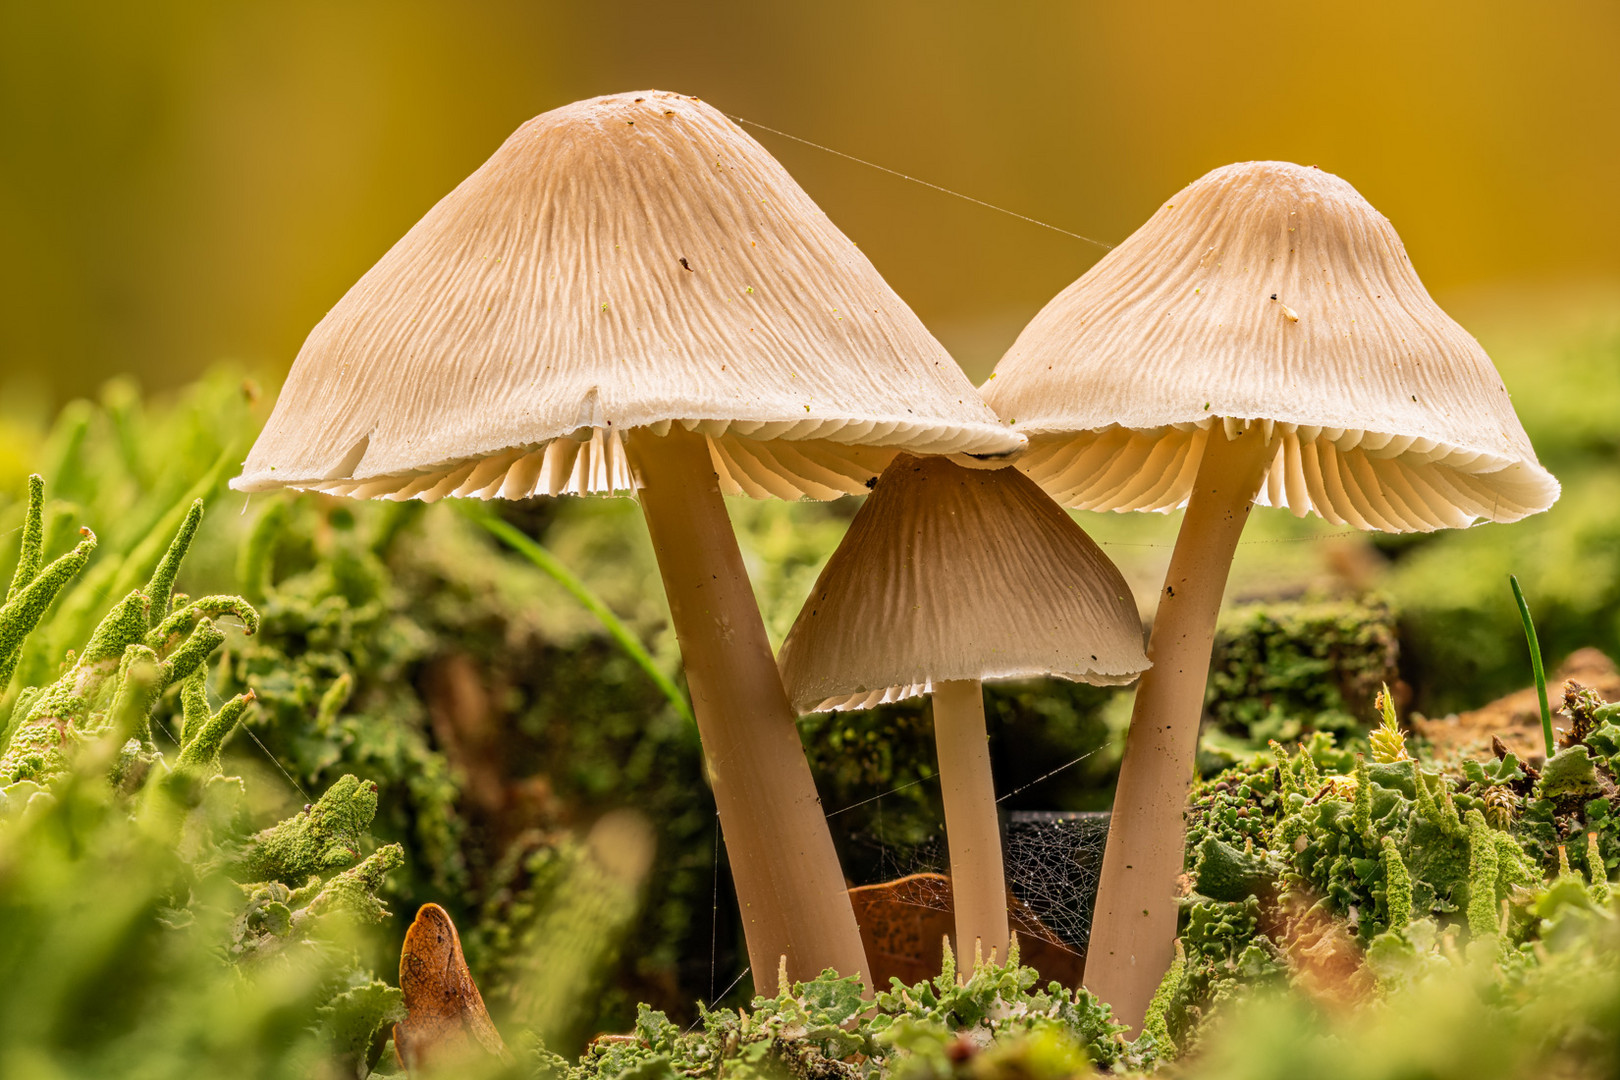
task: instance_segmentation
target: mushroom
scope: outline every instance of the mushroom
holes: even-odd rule
[[[988,749],[981,680],[1052,675],[1105,686],[1130,682],[1146,667],[1140,618],[1126,582],[1115,566],[1062,509],[1016,468],[967,468],[942,458],[901,455],[886,469],[827,564],[782,646],[779,661],[791,702],[799,712],[866,708],[930,692],[949,849],[958,951],[980,944],[995,955],[1008,956],[1009,927],[1000,835]]]
[[[1418,279],[1392,226],[1346,182],[1319,169],[1260,161],[1216,169],[1181,191],[1117,248],[1050,302],[1023,331],[983,388],[987,402],[1032,440],[1020,467],[1063,504],[1085,509],[1186,510],[1147,648],[1153,665],[1138,687],[1104,863],[1087,965],[1087,984],[1134,1027],[1140,1023],[1154,986],[1171,961],[1176,922],[1175,881],[1182,868],[1182,810],[1193,764],[1214,627],[1235,546],[1252,504],[1279,506],[1365,529],[1397,532],[1466,526],[1479,519],[1508,522],[1548,508],[1559,494],[1558,482],[1540,466],[1495,368],[1477,342],[1434,303]]]
[[[435,499],[447,495],[514,498],[636,490],[648,523],[680,644],[756,972],[775,971],[783,955],[795,980],[831,967],[850,975],[867,969],[839,865],[721,495],[824,498],[861,491],[897,451],[1007,455],[1025,443],[985,407],[959,368],[870,264],[769,154],[717,110],[693,98],[650,90],[577,102],[530,120],[408,232],[324,317],[302,347],[266,427],[232,486],[249,491],[285,486],[359,497]]]

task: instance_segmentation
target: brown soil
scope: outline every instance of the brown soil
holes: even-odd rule
[[[1538,698],[1533,685],[1496,700],[1479,709],[1434,720],[1413,717],[1414,731],[1431,744],[1438,758],[1489,758],[1494,736],[1522,760],[1538,765],[1545,757]],[[1554,728],[1560,727],[1559,707],[1562,701],[1564,681],[1572,679],[1599,692],[1607,700],[1620,699],[1620,677],[1614,661],[1593,647],[1574,652],[1548,679],[1549,704],[1554,712]]]

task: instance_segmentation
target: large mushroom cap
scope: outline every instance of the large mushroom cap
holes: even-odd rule
[[[983,389],[987,402],[1032,440],[1021,465],[1062,503],[1088,509],[1168,509],[1186,502],[1204,441],[1215,419],[1263,422],[1282,442],[1260,501],[1364,528],[1406,532],[1469,524],[1475,519],[1511,521],[1548,508],[1558,496],[1558,482],[1540,466],[1496,370],[1478,343],[1435,304],[1421,284],[1392,225],[1344,180],[1318,169],[1277,162],[1252,162],[1216,169],[1181,191],[1115,250],[1051,301],[1023,331]]]
[[[520,127],[489,160],[428,212],[329,312],[304,343],[266,428],[233,486],[246,491],[286,486],[361,496],[528,495],[631,487],[617,448],[621,431],[679,423],[708,435],[725,490],[756,495],[829,497],[862,490],[897,450],[1002,456],[1025,443],[987,409],[955,363],[864,257],[768,153],[718,111],[692,97],[651,91],[586,100],[541,115]]]
[[[823,571],[780,651],[779,662],[791,703],[800,712],[867,707],[920,694],[945,681],[1054,675],[1100,685],[1127,684],[1147,667],[1140,619],[1129,589],[1117,568],[1062,509],[1016,468],[968,469],[945,459],[901,455],[884,472]]]

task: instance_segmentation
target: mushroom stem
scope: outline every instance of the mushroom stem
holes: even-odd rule
[[[664,438],[639,429],[628,433],[628,451],[679,642],[743,920],[750,961],[757,985],[767,986],[783,956],[790,979],[809,980],[826,968],[867,979],[869,970],[842,871],[727,512],[705,437],[674,426]]]
[[[1086,960],[1085,986],[1111,1005],[1116,1019],[1138,1030],[1159,980],[1172,962],[1177,926],[1177,878],[1184,871],[1184,808],[1193,773],[1208,670],[1217,619],[1235,548],[1276,449],[1256,425],[1228,439],[1218,421],[1210,430],[1161,593],[1146,652],[1152,665],[1139,682],[1116,792]]]
[[[1004,962],[1008,954],[1009,927],[1002,847],[989,754],[981,682],[975,679],[940,682],[934,686],[932,697],[936,745],[949,848],[957,956],[972,956],[975,940],[981,943],[984,956],[994,955]]]

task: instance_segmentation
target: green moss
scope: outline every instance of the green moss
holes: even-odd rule
[[[983,965],[959,977],[951,957],[935,980],[878,992],[874,1002],[862,1002],[858,982],[828,972],[803,984],[781,980],[775,996],[756,996],[749,1008],[704,1010],[694,1028],[683,1031],[658,1012],[643,1008],[628,1039],[596,1042],[575,1066],[531,1045],[532,1075],[587,1080],[688,1076],[825,1078],[840,1077],[965,1077],[1052,1080],[1075,1075],[1090,1063],[1102,1068],[1146,1065],[1155,1060],[1152,1039],[1126,1044],[1108,1009],[1085,991],[1066,991],[1054,984],[1037,990],[1035,973],[1011,958],[1005,966]]]
[[[1398,643],[1393,610],[1384,599],[1266,603],[1232,608],[1220,621],[1206,696],[1206,711],[1224,731],[1260,748],[1270,740],[1289,742],[1317,730],[1346,734],[1363,730],[1359,717],[1367,714],[1381,685],[1397,680]]]

